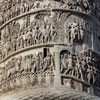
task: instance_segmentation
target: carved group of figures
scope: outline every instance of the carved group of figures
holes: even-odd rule
[[[98,3],[97,1],[87,0],[66,0],[68,1],[63,0],[59,1],[53,0],[47,0],[46,2],[42,0],[41,1],[39,0],[33,1],[35,2],[31,1],[32,2],[28,1],[27,2],[23,0],[6,0],[2,2],[1,5],[1,15],[0,13],[1,18],[1,22],[4,23],[10,19],[23,13],[30,11],[34,9],[41,8],[62,8],[74,10],[79,11],[84,11],[86,13],[92,14],[96,16],[99,19],[100,14],[98,13],[99,9],[99,7],[96,7]]]
[[[1,13],[2,11],[1,15],[3,20],[3,24],[4,23],[10,19],[14,17],[19,15],[20,14],[27,12],[31,9],[32,3],[29,3],[24,0],[6,0],[1,3],[2,4],[1,7]]]
[[[44,43],[55,42],[57,39],[58,34],[57,33],[56,27],[51,25],[51,24],[50,20],[45,19],[43,20],[39,20],[41,19],[34,18],[32,22],[30,22],[30,16],[26,16],[23,20],[23,24],[21,26],[18,22],[14,21],[5,27],[1,33],[1,48],[2,46],[1,55],[1,59],[6,57],[7,55],[16,51],[23,48],[31,46],[37,44]]]
[[[38,52],[40,53],[32,54],[22,57],[22,56],[17,57],[17,58],[15,57],[13,58],[9,61],[8,62],[3,69],[1,69],[0,77],[0,81],[1,87],[4,83],[8,84],[9,82],[12,84],[13,84],[13,82],[12,80],[16,80],[16,85],[18,81],[19,82],[20,79],[21,81],[21,79],[27,82],[28,81],[27,78],[28,76],[30,80],[31,79],[33,78],[32,75],[35,76],[33,75],[38,76],[39,74],[39,78],[43,76],[41,75],[46,75],[47,78],[50,77],[48,76],[53,74],[53,70],[55,70],[54,54],[53,56],[49,51],[46,57],[43,57],[43,53],[42,52]],[[12,83],[10,82],[11,81],[12,81]],[[18,78],[19,80],[17,80]],[[23,78],[25,79],[22,79]]]
[[[98,64],[94,63],[94,59],[87,55],[83,55],[83,57],[79,55],[80,56],[73,55],[67,52],[66,53],[62,53],[60,58],[61,60],[61,64],[60,62],[61,68],[61,73],[64,74],[68,75],[72,77],[77,77],[75,78],[79,79],[83,81],[86,81],[91,84],[95,84],[96,81],[97,83],[98,75],[100,78],[99,70],[98,70],[96,65]]]
[[[38,13],[33,15],[35,16],[28,15],[23,18],[22,24],[21,25],[19,21],[13,21],[5,26],[1,31],[1,40],[0,45],[2,50],[0,50],[0,59],[4,59],[6,57],[10,54],[18,50],[31,46],[39,44],[44,43],[61,42],[67,41],[66,44],[67,44],[74,45],[72,44],[76,41],[80,43],[82,43],[85,31],[87,31],[91,33],[96,30],[94,25],[93,25],[87,21],[83,21],[79,20],[73,21],[69,23],[68,21],[67,25],[69,26],[64,26],[64,22],[66,21],[65,17],[67,16],[61,17],[64,15],[60,12],[56,12],[56,13],[52,11],[53,12],[43,13]],[[64,39],[59,39],[62,37],[60,36],[61,34]],[[58,28],[59,27],[61,28]],[[64,27],[66,28],[63,28]]]
[[[69,23],[68,30],[68,36],[67,34],[68,41],[70,44],[74,44],[73,43],[75,39],[80,42],[83,41],[83,37],[84,33],[83,25],[80,25],[82,24],[71,22],[73,23]]]
[[[48,43],[59,42],[60,35],[61,34],[64,38],[63,40],[60,40],[60,42],[63,42],[64,40],[68,41],[65,43],[68,44],[72,45],[76,42],[82,43],[85,31],[92,32],[95,30],[96,30],[93,24],[90,25],[89,22],[82,22],[76,21],[78,22],[72,22],[68,23],[68,28],[66,25],[66,28],[59,31],[55,22],[57,20],[56,18],[53,23],[52,21],[55,17],[55,15],[51,14],[51,12],[49,13],[45,15],[45,13],[41,13],[37,14],[33,17],[32,21],[30,21],[31,17],[30,15],[24,17],[23,19],[23,23],[22,25],[18,22],[17,21],[13,21],[4,27],[1,31],[1,40],[0,44],[1,48],[0,55],[0,59],[3,59],[12,53],[18,50],[35,45],[44,43]],[[60,31],[63,31],[62,35],[60,32]],[[57,23],[60,24],[60,23],[61,22]],[[65,29],[67,31],[64,31]]]

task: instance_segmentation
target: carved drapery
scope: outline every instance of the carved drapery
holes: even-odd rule
[[[22,56],[12,58],[6,65],[5,63],[4,69],[1,69],[0,77],[1,77],[0,83],[1,87],[5,84],[6,86],[4,89],[2,88],[3,91],[4,91],[5,88],[6,92],[7,91],[9,90],[8,88],[10,88],[12,90],[16,88],[21,87],[21,88],[28,85],[33,86],[37,85],[41,85],[42,84],[46,86],[51,85],[51,87],[54,83],[53,84],[54,78],[54,74],[55,66],[54,55],[52,55],[49,51],[46,57],[43,57],[43,52],[39,52],[35,54],[32,54],[25,56],[22,57]],[[6,88],[7,86],[7,89]]]
[[[88,83],[88,88],[92,86],[100,87],[100,83],[99,79],[100,75],[99,68],[99,58],[94,54],[86,52],[91,48],[93,50],[98,51],[100,50],[98,41],[100,41],[99,36],[100,14],[99,13],[100,8],[99,5],[99,0],[59,0],[61,1],[53,0],[5,0],[0,3],[1,8],[0,11],[0,68],[0,84],[2,91],[15,90],[13,89],[29,86],[27,85],[36,86],[58,86],[62,85],[63,77],[65,78],[65,81],[74,80],[75,82],[80,81],[84,86]],[[65,50],[60,53],[59,51],[62,47],[59,46],[69,47],[72,51]],[[44,48],[46,45],[51,51],[47,50],[41,51],[37,48]],[[29,50],[36,50],[40,52],[31,54],[33,53],[29,54]],[[54,48],[49,48],[52,44]],[[19,57],[16,55],[20,55]]]

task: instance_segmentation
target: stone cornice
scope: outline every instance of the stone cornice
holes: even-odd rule
[[[0,26],[0,30],[1,29],[11,22],[15,20],[20,19],[22,17],[33,14],[41,12],[45,12],[48,11],[46,12],[55,11],[62,11],[66,13],[67,12],[68,12],[72,13],[77,14],[88,17],[90,19],[95,23],[98,25],[100,25],[99,21],[94,17],[82,12],[74,10],[61,8],[51,8],[53,9],[47,8],[48,9],[42,8],[43,9],[39,8],[38,9],[27,12],[17,16],[11,19],[2,25]]]
[[[54,43],[49,43],[37,44],[29,47],[23,48],[12,53],[0,61],[0,64],[4,62],[14,56],[19,54],[23,52],[27,52],[26,51],[38,48],[45,47],[53,47],[55,45],[67,45],[63,43],[56,43],[52,42]]]
[[[63,77],[71,79],[81,83],[89,87],[90,86],[91,86],[88,82],[84,81],[85,80],[77,79],[76,77],[63,74],[61,74],[61,77]]]

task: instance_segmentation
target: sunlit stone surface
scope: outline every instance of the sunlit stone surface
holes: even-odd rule
[[[59,100],[100,100],[100,42],[100,0],[0,0],[0,100]]]

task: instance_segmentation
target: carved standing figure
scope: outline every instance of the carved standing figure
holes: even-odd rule
[[[77,61],[76,65],[77,69],[76,70],[77,74],[77,78],[83,80],[83,76],[82,69],[82,64],[80,59],[78,58],[77,57]]]
[[[68,59],[66,56],[66,54],[62,55],[61,56],[61,73],[64,71],[66,71],[68,67],[68,63],[67,59]]]
[[[73,76],[74,72],[73,65],[73,56],[70,54],[68,57],[68,67],[66,71],[64,72],[67,74],[71,76]]]

